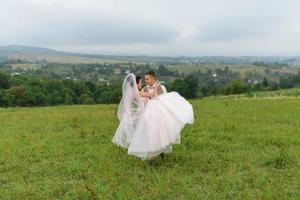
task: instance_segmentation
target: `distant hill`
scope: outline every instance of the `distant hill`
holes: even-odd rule
[[[134,56],[103,55],[97,55],[67,52],[59,51],[47,48],[39,47],[16,45],[8,45],[6,46],[0,46],[0,59],[6,57],[10,59],[20,59],[34,62],[40,60],[47,60],[47,62],[70,63],[119,63],[130,62],[135,63],[174,64],[242,64],[263,63],[275,63],[296,64],[300,64],[300,56],[296,57],[287,57],[265,56],[246,56],[232,57],[212,56],[192,57],[182,56],[178,57],[158,56],[148,56],[144,55]]]
[[[41,60],[47,60],[47,62],[68,63],[113,63],[126,62],[128,61],[118,56],[111,56],[91,55],[75,53],[66,52],[53,50],[48,48],[28,46],[16,45],[8,45],[6,46],[0,46],[0,59],[8,58],[9,59],[20,59],[32,62],[35,62]]]
[[[46,48],[38,47],[27,46],[15,45],[8,45],[6,46],[0,46],[0,53],[2,54],[19,53],[36,53],[40,54],[41,53],[58,54],[63,54],[65,53],[54,50]]]

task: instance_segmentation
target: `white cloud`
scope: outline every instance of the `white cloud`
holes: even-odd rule
[[[176,55],[191,55],[195,56],[210,55],[295,55],[300,53],[300,26],[298,22],[300,15],[299,11],[300,2],[295,0],[278,1],[274,0],[230,0],[226,1],[218,0],[205,1],[201,0],[154,0],[148,1],[142,0],[30,0],[2,0],[0,8],[0,45],[9,44],[20,44],[44,46],[61,50],[94,53],[125,54]]]

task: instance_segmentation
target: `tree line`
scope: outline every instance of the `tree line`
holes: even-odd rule
[[[43,77],[38,77],[18,75],[13,76],[6,73],[0,72],[0,106],[5,107],[24,106],[28,107],[33,106],[42,106],[67,104],[65,105],[77,104],[111,103],[117,103],[120,101],[122,93],[121,88],[122,80],[115,80],[108,83],[98,83],[96,84],[92,82],[81,80],[66,80]],[[191,82],[192,79],[187,78],[182,80],[184,81],[183,87],[177,88],[172,85],[174,84],[168,84],[168,87],[184,91],[183,95],[188,98],[194,98],[197,88],[192,86],[198,83],[196,82]],[[176,86],[178,81],[174,81]]]
[[[82,80],[64,79],[45,77],[22,75],[17,75],[13,76],[4,72],[0,72],[0,107],[28,106],[42,106],[68,104],[83,104],[106,103],[119,103],[121,96],[121,89],[122,79],[115,79],[102,83],[95,83],[90,81]],[[204,72],[194,72],[186,76],[177,76],[163,66],[154,70],[163,78],[173,76],[173,80],[166,81],[165,85],[168,91],[176,91],[184,97],[189,99],[192,98],[199,98],[214,95],[222,95],[248,93],[253,91],[272,90],[291,88],[300,85],[300,71],[296,74],[286,74],[281,76],[279,82],[269,81],[266,77],[262,81],[255,84],[249,83],[245,80],[241,79],[239,73],[231,71],[227,68]]]

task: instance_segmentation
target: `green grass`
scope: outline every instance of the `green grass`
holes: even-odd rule
[[[101,63],[99,64],[107,63],[111,63],[109,64],[116,63],[126,63],[130,62],[125,59],[123,60],[110,59],[102,58],[95,58],[85,57],[78,55],[79,56],[73,55],[59,55],[44,53],[38,54],[40,53],[31,54],[27,53],[23,54],[19,54],[12,54],[7,56],[11,59],[20,59],[28,61],[33,62],[40,60],[47,60],[47,62],[62,63],[71,63],[75,64],[82,63]],[[136,63],[147,63],[145,62],[133,62]]]
[[[195,124],[184,127],[181,144],[174,146],[172,154],[166,155],[163,161],[159,156],[151,163],[143,161],[135,157],[127,155],[126,150],[116,147],[110,142],[118,123],[116,116],[117,105],[65,106],[38,108],[18,108],[0,109],[0,199],[231,199],[300,199],[300,103],[299,99],[216,99],[192,100],[195,113]]]
[[[263,91],[255,92],[252,94],[256,97],[299,97],[300,95],[300,88],[293,88],[289,89],[285,89],[273,91]]]
[[[274,68],[259,66],[254,65],[250,64],[197,64],[199,65],[193,64],[174,64],[172,65],[170,64],[166,66],[168,69],[174,71],[178,70],[177,71],[186,75],[199,71],[203,73],[208,71],[209,70],[216,71],[216,69],[224,69],[226,66],[230,70],[234,72],[239,72],[242,77],[250,73],[265,77],[269,80],[270,80],[274,79],[278,81],[276,77],[275,79],[272,75],[265,73],[265,69],[271,69],[273,73],[277,72],[287,74],[294,74],[298,73],[300,66],[298,65],[291,66],[288,68],[282,67],[278,68]]]
[[[27,70],[31,69],[33,70],[40,69],[41,67],[41,65],[37,64],[23,63],[19,63],[21,64],[11,64],[11,67],[15,70],[20,69]]]
[[[265,67],[257,66],[249,64],[241,65],[243,64],[234,64],[230,65],[220,64],[198,64],[200,65],[192,64],[179,64],[175,65],[167,65],[168,69],[172,70],[173,71],[177,70],[179,72],[186,74],[186,75],[197,71],[206,72],[209,70],[215,71],[217,69],[223,69],[226,67],[230,68],[228,69],[230,70],[241,73],[243,75],[247,73],[247,72],[251,72],[259,74],[265,74],[264,71]]]
[[[277,90],[271,91],[255,91],[248,93],[237,94],[223,95],[211,96],[205,98],[207,99],[226,99],[228,100],[245,99],[288,99],[293,98],[300,99],[300,88],[298,87],[294,87],[296,88],[284,89]]]

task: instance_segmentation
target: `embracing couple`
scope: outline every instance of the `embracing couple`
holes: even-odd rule
[[[136,76],[132,73],[128,74],[125,78],[122,85],[122,98],[118,110],[118,116],[120,123],[112,140],[113,143],[128,149],[128,154],[139,157],[144,160],[149,160],[163,153],[170,153],[172,150],[172,144],[180,144],[180,132],[186,123],[192,124],[194,120],[194,117],[192,105],[176,92],[167,92],[166,88],[157,81],[153,71],[150,71],[145,74],[146,87],[142,87],[143,83],[141,77]]]

